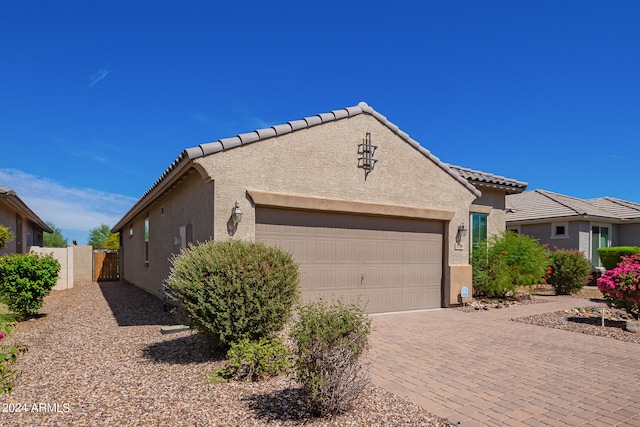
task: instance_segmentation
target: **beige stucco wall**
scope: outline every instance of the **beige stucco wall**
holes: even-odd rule
[[[506,230],[505,194],[504,190],[493,189],[489,188],[479,187],[479,189],[482,193],[482,196],[474,201],[471,207],[472,212],[487,214],[487,237],[500,233]]]
[[[185,242],[175,240],[180,234],[180,229],[190,224],[193,234],[193,242],[202,242],[213,238],[213,227],[214,183],[202,177],[196,170],[191,169],[189,175],[177,186],[161,196],[121,231],[122,244],[120,254],[121,277],[155,295],[160,296],[164,281],[168,277],[170,268],[170,259],[174,253],[179,253]],[[149,262],[145,262],[144,220],[149,215]],[[129,235],[131,227],[134,233]]]
[[[462,250],[454,250],[458,223],[464,223],[468,226],[469,206],[476,196],[445,171],[370,115],[364,114],[354,117],[324,124],[240,147],[196,160],[215,182],[214,239],[229,239],[227,225],[234,202],[238,200],[244,217],[233,237],[252,241],[255,237],[255,208],[246,190],[256,190],[316,197],[450,210],[455,212],[450,226],[446,226],[445,251],[448,255],[449,265],[468,265],[468,244],[464,244]],[[372,144],[379,146],[374,155],[378,162],[365,181],[364,171],[358,167],[358,147],[367,132],[371,133]],[[449,282],[449,268],[444,268],[446,288]]]
[[[445,233],[444,252],[448,255],[443,270],[446,294],[451,295],[449,287],[451,272],[467,271],[469,255],[468,243],[457,249],[455,245],[458,223],[469,225],[469,207],[476,196],[460,182],[368,113],[331,122],[195,159],[189,175],[175,183],[168,192],[163,193],[121,229],[121,277],[157,296],[170,272],[170,259],[183,245],[183,227],[192,223],[193,242],[234,238],[249,240],[255,239],[255,207],[247,191],[253,190],[339,200],[364,202],[452,211],[453,217],[444,227]],[[373,144],[378,146],[374,156],[378,161],[366,180],[364,170],[358,167],[358,147],[367,132],[371,133]],[[232,237],[229,233],[227,225],[236,200],[244,217]],[[150,224],[149,263],[145,262],[144,221],[148,214]],[[458,274],[457,284],[466,279],[467,274]],[[130,227],[134,235],[129,236]]]

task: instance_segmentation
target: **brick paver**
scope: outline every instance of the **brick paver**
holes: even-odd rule
[[[374,316],[371,341],[372,375],[374,383],[407,398],[432,412],[468,427],[500,425],[517,426],[555,425],[560,426],[617,426],[638,425],[640,418],[640,348],[638,344],[515,322],[509,319],[593,304],[591,300],[567,297],[549,297],[549,302],[497,310],[464,312],[448,309]]]

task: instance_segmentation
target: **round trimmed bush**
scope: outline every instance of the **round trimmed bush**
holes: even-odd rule
[[[554,289],[557,295],[569,295],[582,289],[588,283],[591,265],[582,252],[571,250],[557,250],[549,254],[552,262],[550,269],[551,271],[548,278],[548,282]]]
[[[208,242],[188,248],[172,258],[172,268],[167,284],[173,291],[194,328],[203,332],[211,339],[216,347],[226,348],[244,338],[252,340],[268,337],[281,330],[290,317],[293,304],[299,299],[299,268],[290,254],[278,248],[266,246],[260,243],[237,240],[216,242]]]

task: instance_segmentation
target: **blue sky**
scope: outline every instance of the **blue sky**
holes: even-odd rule
[[[11,188],[45,221],[52,221],[71,240],[85,244],[89,229],[104,223],[113,226],[185,148],[260,128],[366,102],[444,161],[528,182],[530,190],[540,188],[582,198],[609,196],[640,202],[637,168],[640,151],[640,2],[634,1],[379,1],[271,2],[156,1],[62,2],[25,0],[0,3],[0,185]]]

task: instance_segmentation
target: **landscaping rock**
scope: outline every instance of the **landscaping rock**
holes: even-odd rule
[[[640,333],[640,321],[632,320],[630,320],[626,322],[625,329],[630,332],[635,333]]]

